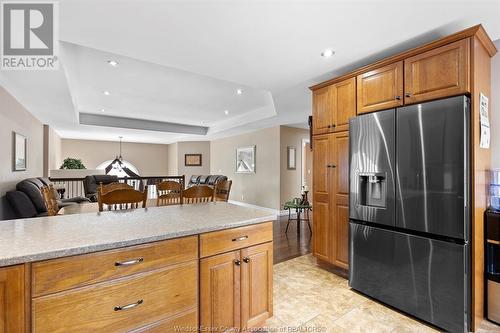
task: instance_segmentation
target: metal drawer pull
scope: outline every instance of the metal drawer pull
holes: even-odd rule
[[[246,240],[248,237],[246,234],[245,236],[243,236],[232,239],[233,242]]]
[[[250,262],[250,258],[246,257],[244,257],[243,260],[245,263],[249,263]]]
[[[240,266],[241,263],[240,260],[236,259],[238,260],[235,260],[234,262],[236,266]]]
[[[143,303],[143,299],[141,299],[137,301],[137,302],[122,306],[116,306],[114,307],[114,311],[119,311],[131,309],[136,307],[142,304]]]
[[[115,266],[128,266],[140,263],[144,261],[144,259],[145,258],[141,257],[136,259],[120,262],[119,261],[115,262]]]

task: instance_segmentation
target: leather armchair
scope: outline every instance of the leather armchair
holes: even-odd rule
[[[222,175],[192,175],[190,179],[188,184],[187,187],[189,187],[197,185],[207,185],[213,187],[214,187],[217,182],[221,180],[225,180],[229,179],[226,176]]]
[[[192,186],[197,185],[199,184],[199,180],[201,176],[199,175],[192,175],[189,180],[189,181],[187,185],[188,188]]]
[[[40,177],[38,178],[29,178],[19,182],[16,186],[16,191],[11,191],[6,194],[7,199],[16,214],[17,218],[26,218],[40,216],[47,216],[47,210],[41,191],[42,188],[51,184],[50,180],[46,178]],[[59,208],[74,204],[89,202],[91,201],[82,197],[72,197],[74,198],[62,199],[57,200]]]
[[[92,175],[84,178],[83,182],[85,195],[86,198],[93,202],[97,202],[97,189],[101,182],[104,186],[105,185],[119,181],[117,176],[111,175]]]

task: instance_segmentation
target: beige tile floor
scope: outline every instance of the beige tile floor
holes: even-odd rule
[[[266,321],[268,332],[415,332],[438,332],[437,330],[403,314],[382,305],[350,289],[346,280],[316,266],[314,258],[310,254],[274,265],[274,317]],[[488,325],[486,323],[481,332],[500,332],[500,328],[492,324]]]

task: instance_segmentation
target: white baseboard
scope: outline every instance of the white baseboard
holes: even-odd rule
[[[249,208],[252,208],[267,211],[278,216],[288,216],[288,210],[279,210],[261,206],[251,204],[243,202],[232,200],[228,200],[228,204],[229,203]],[[296,218],[297,214],[294,210],[291,214],[291,218]]]
[[[290,211],[287,210],[281,210],[280,212],[280,216],[288,216],[288,212]],[[294,218],[298,217],[297,216],[297,213],[293,210],[291,213],[291,217]]]
[[[228,200],[228,204],[229,203],[245,207],[250,208],[252,208],[267,211],[278,216],[281,216],[281,212],[278,210],[266,207],[255,205],[243,202],[232,200]]]

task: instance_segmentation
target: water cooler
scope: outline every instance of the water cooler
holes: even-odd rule
[[[489,320],[500,324],[500,169],[492,170],[490,192],[490,208],[485,214],[485,256],[486,262],[487,316]]]

